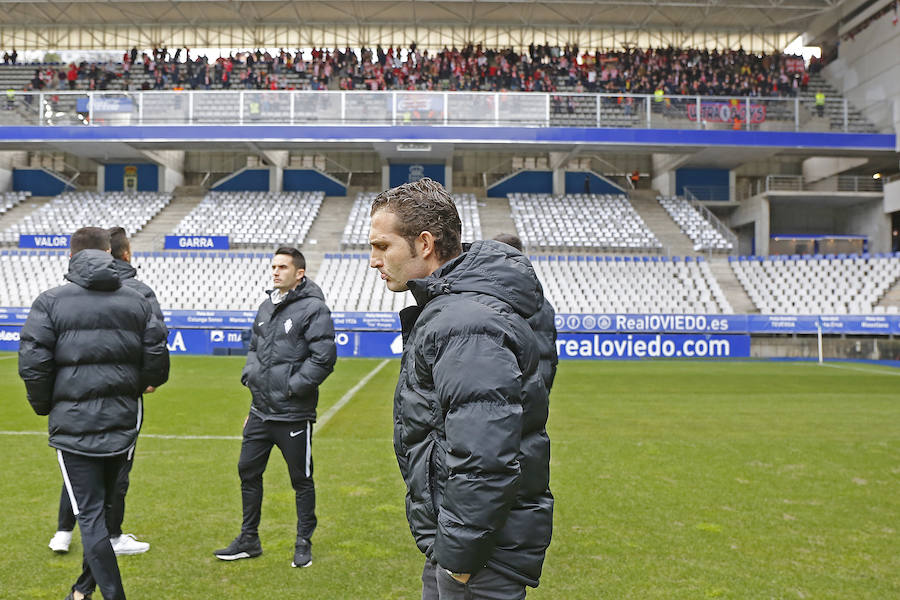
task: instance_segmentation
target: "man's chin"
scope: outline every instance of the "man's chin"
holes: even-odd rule
[[[398,293],[407,291],[408,287],[404,281],[403,283],[391,280],[386,281],[386,286],[390,291]]]

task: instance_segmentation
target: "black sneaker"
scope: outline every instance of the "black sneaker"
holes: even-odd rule
[[[243,533],[236,537],[228,547],[220,550],[215,550],[214,555],[221,560],[230,561],[260,556],[262,553],[262,547],[258,536]]]
[[[311,544],[309,540],[300,538],[295,545],[295,553],[291,567],[309,567],[312,563],[311,548]]]

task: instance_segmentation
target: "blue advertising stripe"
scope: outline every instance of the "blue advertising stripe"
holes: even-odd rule
[[[578,143],[620,145],[711,146],[879,150],[894,152],[897,138],[894,134],[811,132],[651,129],[613,128],[417,126],[377,126],[229,125],[161,125],[133,126],[62,126],[56,127],[28,126],[0,127],[0,138],[5,142],[48,142],[117,141],[122,142],[211,141],[357,141],[493,143]]]
[[[207,235],[166,235],[164,249],[215,250],[229,250],[229,236]]]
[[[557,350],[560,359],[603,360],[624,360],[666,358],[746,358],[750,356],[750,336],[746,334],[740,335],[639,334],[586,334],[571,333],[558,335]]]

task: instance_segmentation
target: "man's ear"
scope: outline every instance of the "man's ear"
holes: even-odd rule
[[[435,240],[433,234],[428,230],[421,232],[416,241],[420,246],[421,255],[423,259],[427,259],[434,255],[435,251]]]

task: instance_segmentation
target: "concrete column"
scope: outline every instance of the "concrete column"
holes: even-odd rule
[[[690,155],[680,154],[651,154],[651,188],[661,195],[672,196],[676,195],[676,170],[690,158]]]
[[[159,166],[158,192],[173,192],[176,187],[183,185],[184,181],[184,175],[185,151],[173,150],[157,150],[153,151],[143,151],[142,153]]]
[[[734,229],[753,223],[755,234],[754,238],[755,254],[763,256],[768,255],[769,251],[770,226],[771,220],[769,199],[764,195],[757,195],[740,203],[728,220],[728,226]]]
[[[98,163],[97,168],[97,186],[96,190],[101,193],[105,191],[105,179],[106,165],[102,163]]]
[[[382,162],[382,190],[386,190],[390,189],[390,163],[386,160]]]
[[[445,160],[445,180],[444,187],[449,193],[453,193],[453,160],[452,156]]]
[[[269,169],[269,192],[278,192],[283,191],[283,181],[284,169],[280,166],[271,166]]]

